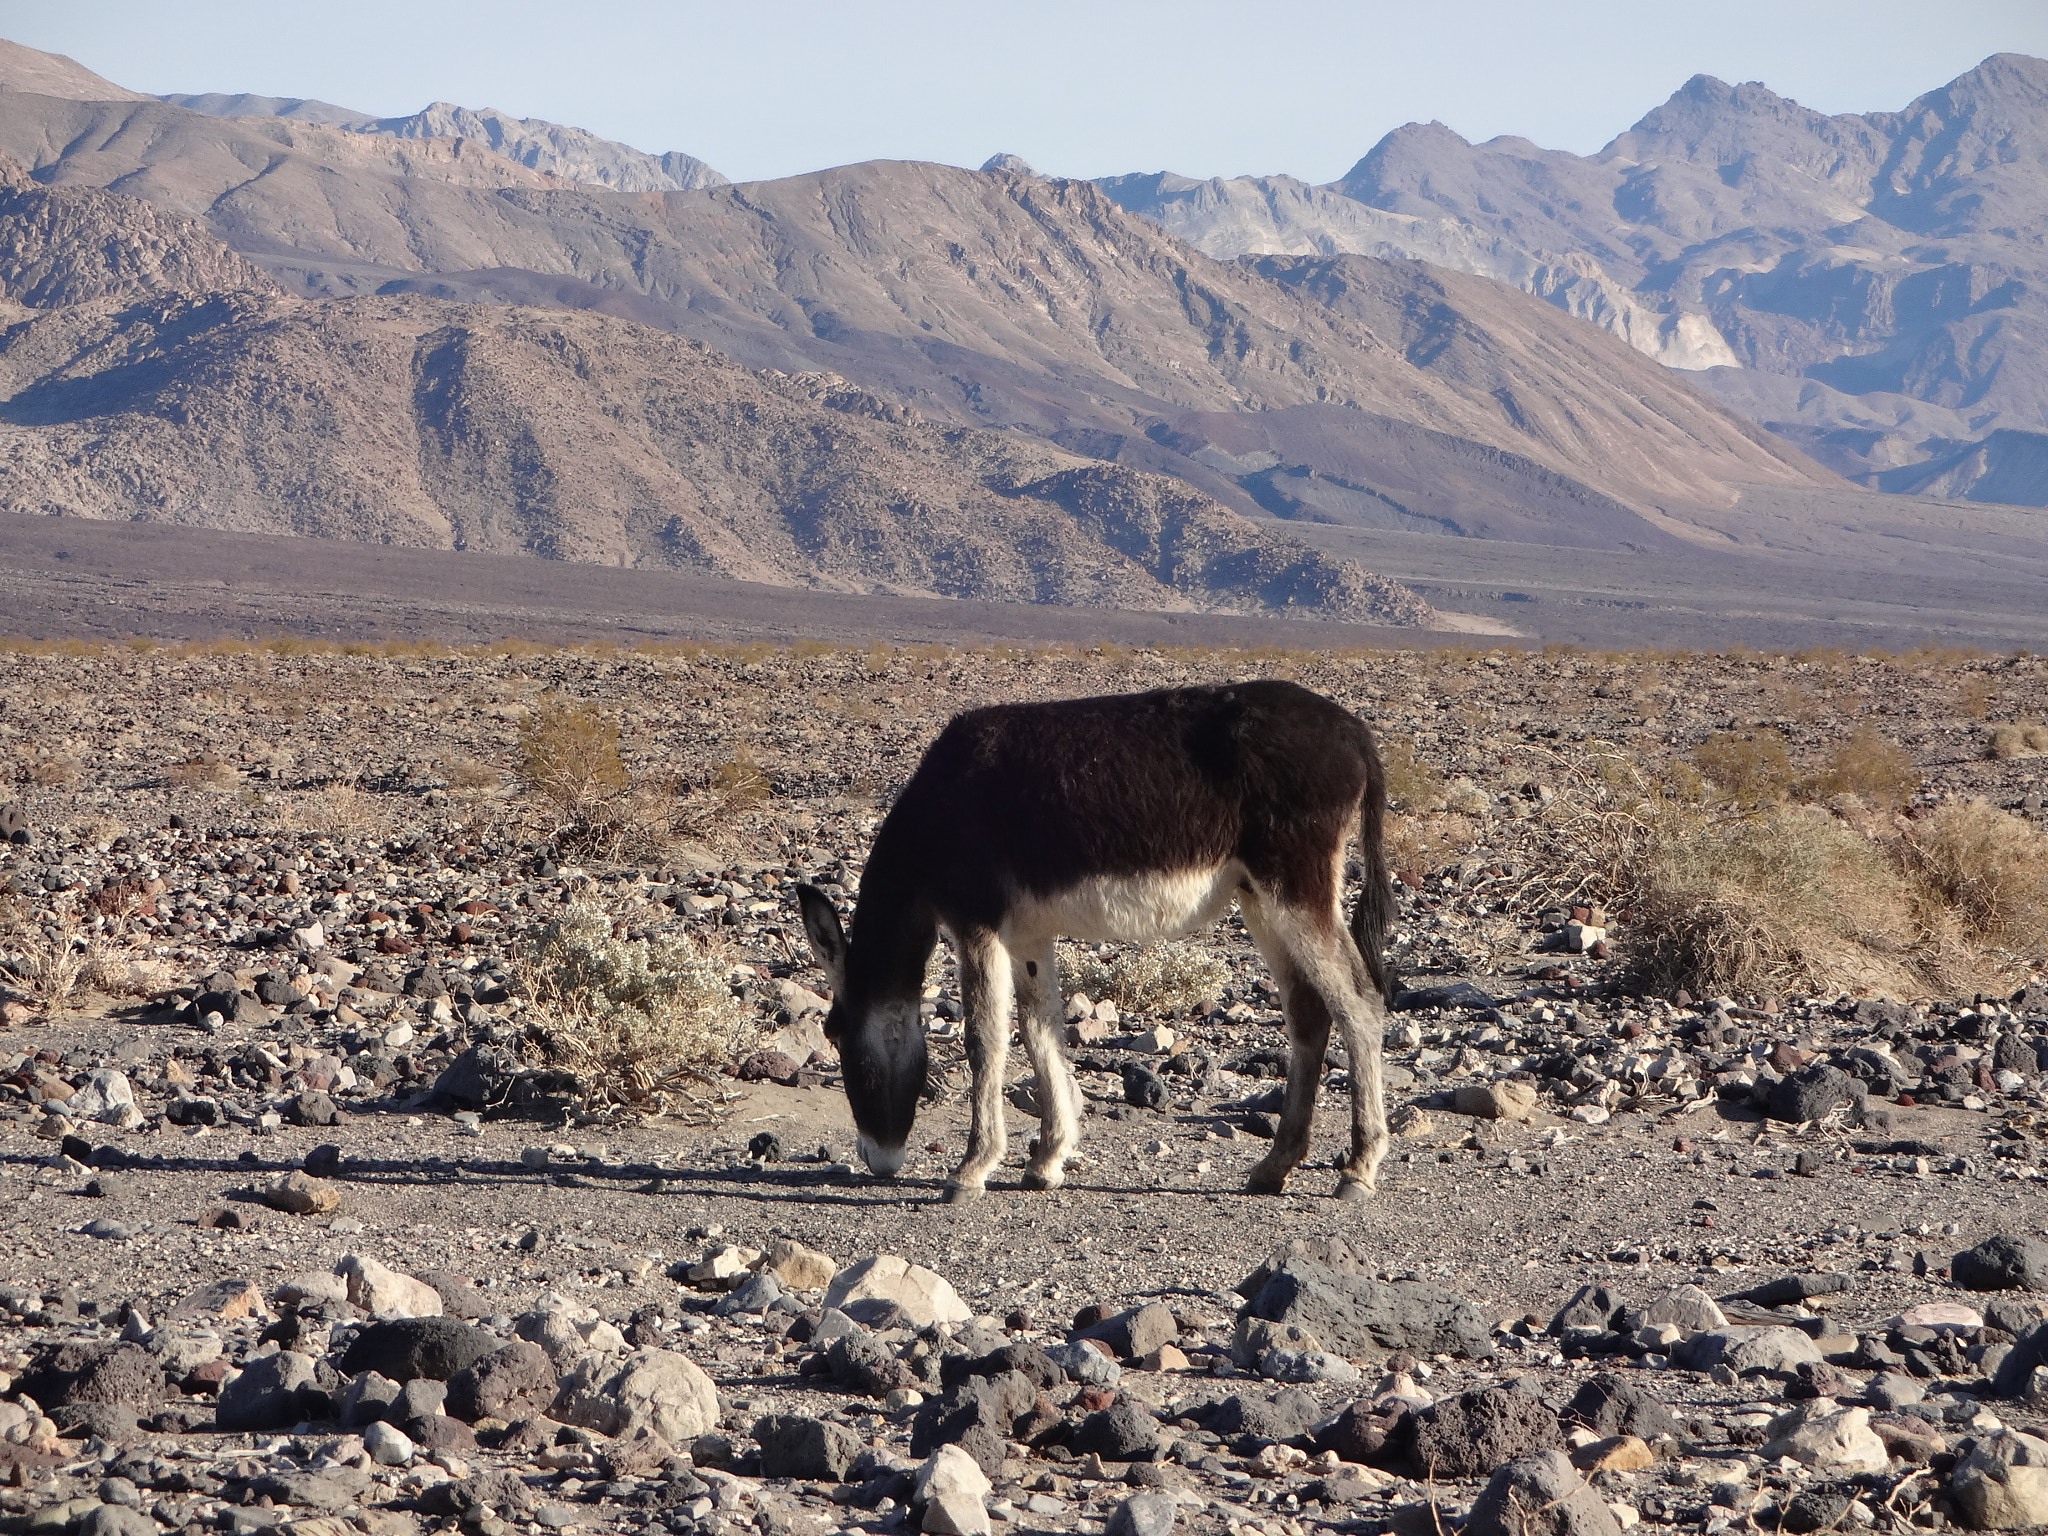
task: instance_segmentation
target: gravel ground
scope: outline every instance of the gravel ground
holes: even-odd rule
[[[0,860],[29,926],[77,907],[97,916],[95,985],[48,1011],[21,985],[0,1002],[0,1397],[0,1467],[0,1516],[98,1531],[291,1525],[324,1536],[432,1527],[799,1532],[946,1528],[958,1501],[915,1499],[897,1470],[926,1460],[915,1406],[826,1373],[815,1285],[762,1314],[714,1311],[730,1280],[691,1281],[688,1267],[727,1247],[726,1268],[792,1239],[844,1266],[884,1253],[930,1268],[980,1321],[925,1333],[884,1309],[862,1329],[928,1400],[955,1402],[924,1358],[1064,1342],[1079,1315],[1164,1303],[1178,1353],[1131,1360],[1115,1384],[1056,1381],[1033,1433],[982,1446],[996,1530],[1155,1530],[1161,1507],[1125,1498],[1163,1489],[1191,1529],[1433,1530],[1465,1518],[1501,1459],[1563,1441],[1575,1393],[1609,1371],[1676,1414],[1645,1446],[1579,1450],[1592,1504],[1570,1503],[1571,1528],[1931,1525],[1986,1517],[1967,1472],[2037,1417],[1989,1381],[2034,1318],[2027,1291],[1959,1292],[1950,1258],[1993,1234],[2041,1230],[2041,986],[2005,1003],[1974,997],[1665,999],[1630,996],[1612,962],[1557,952],[1567,906],[1540,860],[1545,831],[1605,742],[1649,766],[1721,729],[1777,729],[1801,764],[1868,722],[1913,754],[1925,805],[1966,794],[2039,817],[2042,758],[1985,759],[1988,726],[2048,714],[2048,666],[2026,659],[874,650],[757,647],[687,652],[13,654],[1,660],[0,753],[16,759],[19,841]],[[1331,1201],[1344,1089],[1335,1057],[1311,1157],[1284,1197],[1244,1196],[1282,1035],[1261,968],[1234,919],[1204,939],[1208,993],[1165,1011],[1069,1009],[1090,1117],[1066,1188],[1027,1196],[1000,1172],[978,1205],[938,1204],[939,1181],[966,1138],[951,972],[933,973],[934,1091],[905,1177],[887,1184],[845,1168],[852,1132],[821,1035],[792,888],[800,877],[852,894],[877,817],[943,719],[971,703],[1279,673],[1345,700],[1431,771],[1405,829],[1400,964],[1414,995],[1387,1035],[1400,1134],[1373,1201]],[[689,1079],[634,1107],[466,1117],[433,1091],[443,1072],[530,1020],[512,964],[535,930],[574,901],[602,907],[625,933],[715,938],[770,1077]],[[717,1420],[662,1436],[547,1395],[522,1416],[420,1422],[412,1456],[386,1467],[337,1413],[338,1365],[365,1314],[343,1298],[283,1300],[279,1286],[357,1255],[414,1277],[501,1344],[559,1296],[702,1368],[719,1392]],[[519,725],[550,689],[595,701],[618,719],[629,768],[683,795],[684,823],[629,862],[578,851],[512,783]],[[1345,1285],[1431,1284],[1470,1303],[1480,1329],[1456,1349],[1274,1337],[1238,1320],[1240,1280],[1292,1241]],[[1621,1315],[1689,1284],[1718,1299],[1729,1325],[1792,1328],[1810,1343],[1742,1372],[1709,1359],[1719,1324],[1695,1309],[1668,1335]],[[328,1372],[262,1427],[224,1433],[213,1419],[222,1376],[282,1347]],[[1540,1410],[1430,1477],[1402,1436],[1454,1436],[1465,1392],[1508,1384]],[[753,1432],[767,1413],[842,1425],[866,1460],[808,1476],[778,1476]],[[51,1374],[54,1343],[110,1344],[126,1331],[150,1366],[98,1411]],[[1802,1403],[1873,1415],[1888,1456],[1811,1452],[1770,1418]],[[1145,1411],[1160,1440],[1137,1459],[1084,1451],[1110,1391]],[[1730,1299],[1784,1275],[1843,1277],[1786,1309]],[[1930,1302],[1974,1308],[1951,1340],[1891,1320]],[[1212,1404],[1281,1394],[1297,1421],[1216,1419]],[[315,1212],[294,1215],[267,1186],[309,1164]],[[1126,1103],[1127,1066],[1158,1074],[1163,1107]],[[1611,1294],[1553,1331],[1553,1318],[1587,1285]],[[1349,1403],[1386,1448],[1326,1422]],[[603,1336],[550,1361],[564,1379]],[[1132,1048],[1155,1025],[1176,1036],[1166,1050]],[[782,1159],[748,1156],[771,1131]]]

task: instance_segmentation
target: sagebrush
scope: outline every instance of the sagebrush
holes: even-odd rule
[[[616,936],[613,919],[594,906],[578,903],[550,922],[517,964],[521,988],[539,1011],[544,1047],[551,1061],[576,1075],[585,1104],[649,1104],[690,1077],[700,1078],[751,1046],[752,1018],[728,984],[733,962],[724,950],[686,936],[631,939]]]
[[[1083,952],[1068,969],[1068,985],[1094,999],[1113,1001],[1122,1012],[1184,1012],[1206,1001],[1215,1001],[1229,981],[1229,968],[1219,960],[1190,944],[1167,942],[1118,952],[1106,959],[1092,952]]]

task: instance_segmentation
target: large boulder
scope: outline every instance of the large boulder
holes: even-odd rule
[[[1871,1428],[1869,1411],[1863,1408],[1839,1409],[1831,1399],[1813,1399],[1772,1420],[1763,1453],[1767,1458],[1787,1458],[1820,1471],[1843,1473],[1880,1472],[1888,1468],[1890,1457],[1883,1441]]]
[[[151,1409],[165,1393],[162,1360],[137,1343],[102,1344],[81,1341],[39,1346],[32,1356],[30,1365],[18,1386],[46,1411],[74,1404],[122,1405],[134,1409]]]
[[[543,1295],[532,1310],[518,1317],[514,1328],[520,1338],[538,1345],[558,1367],[566,1367],[591,1352],[610,1353],[624,1352],[627,1341],[622,1333],[593,1309],[552,1292]]]
[[[1315,1346],[1343,1356],[1382,1356],[1397,1351],[1481,1358],[1493,1354],[1490,1325],[1468,1300],[1421,1280],[1380,1281],[1362,1275],[1342,1273],[1305,1258],[1290,1257],[1273,1269],[1265,1282],[1240,1312],[1240,1319],[1263,1320],[1297,1328],[1312,1336]]]
[[[1966,1290],[1985,1292],[2019,1289],[2048,1292],[2048,1240],[2009,1234],[1997,1234],[1953,1256],[1949,1270],[1954,1283]]]
[[[1790,1073],[1771,1087],[1767,1103],[1767,1114],[1771,1119],[1794,1124],[1819,1119],[1831,1110],[1852,1100],[1861,1084],[1848,1074],[1827,1063],[1814,1063]]]
[[[1512,1461],[1496,1470],[1473,1506],[1463,1530],[1465,1536],[1620,1536],[1620,1524],[1596,1491],[1586,1484],[1561,1451],[1547,1450]]]
[[[844,1482],[852,1463],[864,1449],[861,1439],[842,1425],[804,1415],[778,1414],[764,1416],[754,1422],[752,1433],[760,1448],[760,1475],[769,1478],[790,1478]]]
[[[257,1357],[221,1389],[215,1411],[216,1425],[224,1432],[288,1428],[304,1420],[322,1418],[331,1411],[331,1397],[318,1385],[315,1360],[295,1351],[281,1351],[273,1355]]]
[[[422,1377],[444,1382],[500,1347],[499,1338],[478,1327],[444,1316],[425,1316],[374,1322],[361,1329],[340,1362],[339,1370],[350,1376],[369,1370],[400,1384]]]
[[[1684,1369],[1707,1371],[1723,1364],[1740,1376],[1759,1375],[1788,1380],[1797,1375],[1800,1364],[1819,1364],[1825,1359],[1811,1337],[1798,1329],[1780,1326],[1741,1327],[1698,1333],[1682,1341],[1673,1351],[1673,1363]]]
[[[349,1302],[378,1320],[440,1316],[444,1309],[439,1294],[425,1282],[393,1270],[372,1258],[352,1253],[345,1256],[335,1265],[335,1273],[345,1281]]]
[[[1097,1339],[1109,1345],[1119,1358],[1128,1361],[1142,1358],[1178,1337],[1178,1327],[1170,1309],[1159,1302],[1151,1302],[1121,1312],[1082,1331],[1077,1338]]]
[[[450,1376],[444,1412],[469,1423],[488,1416],[510,1421],[544,1412],[557,1393],[558,1381],[555,1367],[542,1347],[523,1339],[501,1345]]]
[[[686,1443],[718,1426],[720,1411],[715,1386],[695,1363],[678,1353],[657,1349],[642,1349],[620,1358],[589,1356],[565,1379],[555,1406],[555,1418],[613,1437],[645,1428],[676,1444]]]
[[[1950,1475],[1950,1493],[1968,1527],[1982,1531],[2048,1525],[2048,1441],[2023,1433],[2005,1431],[1979,1438]]]
[[[1400,1468],[1417,1479],[1455,1480],[1485,1475],[1502,1464],[1540,1451],[1563,1448],[1564,1438],[1557,1418],[1539,1398],[1517,1391],[1498,1388],[1466,1392],[1403,1415],[1389,1435],[1380,1457],[1382,1465]]]
[[[1601,1372],[1588,1378],[1564,1407],[1559,1418],[1581,1426],[1599,1436],[1633,1435],[1647,1442],[1664,1435],[1678,1436],[1681,1426],[1668,1407],[1646,1390],[1612,1373]]]
[[[912,1498],[922,1511],[920,1529],[927,1536],[990,1536],[991,1524],[985,1501],[993,1486],[984,1470],[958,1445],[943,1445],[934,1450],[917,1473]]]
[[[823,1307],[839,1309],[857,1321],[868,1322],[883,1312],[889,1302],[901,1307],[919,1327],[968,1321],[973,1314],[949,1282],[935,1272],[894,1255],[884,1254],[861,1260],[834,1275],[823,1300]]]
[[[1126,1398],[1120,1398],[1116,1403],[1087,1415],[1075,1428],[1069,1442],[1071,1449],[1079,1455],[1096,1454],[1106,1461],[1126,1461],[1149,1458],[1161,1440],[1158,1423],[1145,1408]]]

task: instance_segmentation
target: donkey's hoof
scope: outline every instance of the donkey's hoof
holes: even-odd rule
[[[1365,1201],[1371,1194],[1371,1186],[1361,1181],[1350,1178],[1342,1178],[1339,1183],[1335,1192],[1335,1198],[1341,1202],[1354,1203]]]
[[[1045,1191],[1057,1188],[1062,1181],[1061,1177],[1037,1171],[1027,1170],[1022,1176],[1020,1183],[1022,1189],[1029,1191]]]
[[[1255,1173],[1247,1179],[1246,1193],[1258,1195],[1277,1195],[1284,1192],[1286,1175],[1261,1175]]]
[[[945,1189],[944,1198],[945,1203],[951,1205],[967,1204],[979,1200],[985,1192],[981,1185],[948,1184]]]

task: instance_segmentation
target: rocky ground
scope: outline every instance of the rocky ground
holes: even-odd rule
[[[1990,728],[2048,714],[2048,666],[2024,658],[828,649],[311,653],[281,647],[21,651],[0,660],[0,753],[15,761],[0,876],[14,894],[0,1037],[0,1517],[35,1530],[512,1530],[1091,1532],[1379,1530],[1845,1529],[2048,1520],[2048,1440],[2037,1440],[2048,1250],[2039,1245],[2048,988],[1947,997],[1643,997],[1627,981],[1627,935],[1541,859],[1609,751],[1650,769],[1720,729],[1779,731],[1800,765],[1870,723],[1913,755],[1922,806],[1977,795],[2039,820],[2043,756],[1985,757]],[[1332,1202],[1343,1063],[1333,1057],[1315,1153],[1282,1198],[1239,1193],[1269,1126],[1282,1034],[1263,971],[1234,920],[1199,943],[1201,995],[1123,1013],[1077,995],[1068,1016],[1090,1115],[1068,1187],[1026,1195],[1005,1175],[976,1206],[937,1201],[966,1127],[952,975],[935,967],[929,1001],[938,1072],[910,1168],[890,1184],[857,1172],[792,890],[803,878],[851,900],[877,819],[939,724],[971,703],[1280,673],[1346,701],[1415,762],[1397,835],[1405,1004],[1386,1036],[1399,1137],[1373,1201]],[[539,928],[574,907],[601,909],[624,937],[690,935],[715,945],[746,1034],[725,1069],[590,1104],[563,1081],[508,1068],[537,1010],[517,966]],[[591,845],[515,785],[519,730],[551,691],[597,702],[618,724],[627,769],[672,812]],[[26,974],[64,944],[88,966],[81,991],[48,1008]]]

